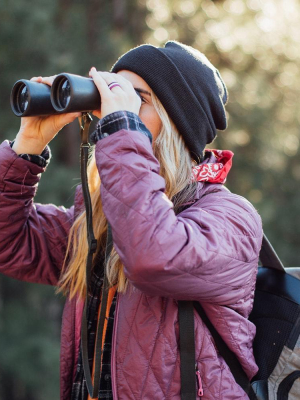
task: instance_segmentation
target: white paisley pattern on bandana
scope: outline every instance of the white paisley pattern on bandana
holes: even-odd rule
[[[226,150],[205,150],[205,159],[207,159],[207,156],[212,155],[216,158],[216,162],[209,162],[205,163],[205,160],[203,163],[192,168],[192,182],[202,182],[221,183],[225,183],[228,173],[231,168],[232,164],[233,152]]]

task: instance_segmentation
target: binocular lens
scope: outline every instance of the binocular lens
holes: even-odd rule
[[[59,106],[61,109],[65,109],[68,105],[70,101],[71,90],[69,81],[66,79],[60,82],[58,89],[58,100]]]
[[[17,96],[17,106],[18,108],[20,113],[24,113],[26,110],[28,106],[28,92],[27,88],[25,84],[21,84],[18,91]]]

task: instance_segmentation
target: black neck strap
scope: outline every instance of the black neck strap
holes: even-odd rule
[[[82,316],[81,333],[81,345],[83,368],[87,386],[90,397],[94,399],[98,399],[101,371],[102,349],[103,334],[106,312],[109,286],[106,274],[106,269],[104,265],[100,315],[97,329],[95,349],[95,358],[94,383],[92,379],[89,363],[88,346],[87,314],[88,310],[88,294],[92,268],[93,256],[97,248],[97,241],[95,238],[93,230],[92,209],[91,201],[88,184],[87,168],[88,160],[88,155],[90,147],[89,138],[89,128],[92,120],[90,114],[86,113],[82,115],[81,126],[81,149],[80,156],[82,189],[84,198],[86,213],[88,252],[86,263],[86,297]],[[105,255],[105,265],[106,265],[113,246],[112,234],[110,225],[108,223],[107,233],[107,237]]]

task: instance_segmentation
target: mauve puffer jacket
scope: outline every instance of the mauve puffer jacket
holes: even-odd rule
[[[247,319],[252,307],[258,259],[262,238],[261,220],[253,206],[243,198],[230,192],[220,184],[199,183],[197,194],[192,205],[177,216],[164,192],[165,182],[159,174],[159,166],[147,137],[138,132],[122,130],[98,142],[96,146],[96,159],[102,181],[101,192],[104,211],[112,227],[115,247],[125,267],[125,273],[133,287],[125,294],[119,294],[116,308],[112,354],[112,376],[114,400],[129,400],[180,399],[180,361],[178,347],[178,315],[177,300],[195,300],[200,301],[213,324],[231,349],[235,352],[249,378],[258,371],[251,350],[256,328]],[[74,207],[68,210],[60,206],[33,204],[33,198],[43,168],[17,157],[6,140],[0,147],[0,271],[9,276],[26,281],[56,285],[66,250],[67,236],[75,215],[82,209],[82,195],[77,193]],[[218,353],[210,334],[195,312],[196,358],[204,389],[202,400],[222,400],[247,399],[248,397],[236,383],[230,371]],[[82,301],[67,299],[63,315],[61,345],[61,400],[69,400],[79,350]]]

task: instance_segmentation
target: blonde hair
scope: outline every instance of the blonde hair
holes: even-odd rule
[[[162,122],[162,127],[160,132],[153,145],[154,153],[160,164],[160,175],[165,179],[166,185],[166,195],[173,200],[175,212],[194,192],[195,188],[195,184],[191,184],[191,172],[192,160],[183,140],[164,108],[154,93],[150,92],[153,104]],[[86,259],[88,250],[86,220],[86,213],[84,210],[75,220],[69,234],[67,249],[64,264],[58,286],[57,292],[62,292],[72,298],[77,295],[83,298],[86,293]],[[100,189],[100,179],[96,164],[94,150],[88,165],[88,177],[91,200],[93,211],[93,222],[94,234],[98,241],[97,253],[102,252],[105,247],[107,230],[107,221],[102,208]],[[111,286],[117,284],[118,292],[125,292],[128,286],[128,281],[124,273],[123,266],[119,256],[113,247],[112,252],[106,266],[107,277]]]

